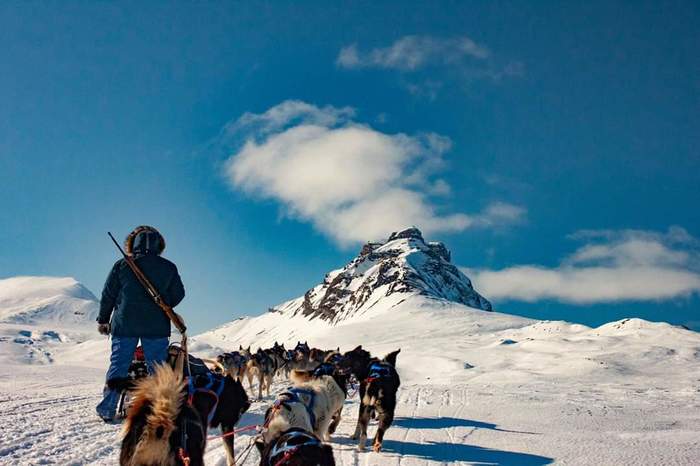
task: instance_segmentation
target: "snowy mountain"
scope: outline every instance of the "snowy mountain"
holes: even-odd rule
[[[95,296],[85,287],[74,279],[69,277],[42,277],[22,276],[0,280],[0,350],[3,356],[10,356],[13,361],[36,363],[49,363],[54,361],[55,352],[60,348],[65,348],[67,343],[77,343],[95,337],[95,321],[99,308],[99,303]]]
[[[358,314],[364,314],[386,297],[397,295],[404,299],[417,295],[442,299],[463,304],[473,308],[490,311],[492,306],[485,298],[475,291],[469,279],[450,262],[451,255],[445,244],[438,242],[425,242],[421,233],[416,227],[393,233],[385,243],[366,243],[358,255],[345,266],[326,275],[323,282],[309,290],[301,297],[272,308],[271,312],[279,312],[287,316],[303,315],[310,320],[317,318],[336,324]]]
[[[0,280],[0,323],[36,324],[45,323],[72,325],[95,321],[99,308],[99,303],[95,296],[86,288],[74,279],[69,277],[42,277],[22,276]]]
[[[540,321],[494,312],[485,312],[457,303],[418,294],[406,297],[396,293],[379,300],[369,313],[353,315],[333,325],[323,320],[278,312],[240,319],[190,339],[191,350],[211,356],[243,346],[267,347],[277,341],[293,347],[299,339],[319,348],[336,348],[346,351],[360,345],[379,357],[401,347],[397,367],[402,379],[396,423],[388,430],[389,446],[381,455],[354,452],[347,438],[352,433],[358,410],[354,399],[344,412],[338,439],[333,444],[338,464],[391,464],[422,465],[469,464],[540,465],[548,464],[581,465],[700,464],[697,440],[700,430],[700,334],[677,326],[631,318],[594,327],[560,321]],[[268,400],[248,417],[251,423],[260,422]],[[207,456],[214,462],[222,457],[222,447],[215,448]]]

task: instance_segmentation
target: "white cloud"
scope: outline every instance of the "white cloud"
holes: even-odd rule
[[[671,227],[667,233],[632,230],[616,231],[580,231],[571,238],[589,241],[562,260],[559,266],[551,268],[534,265],[519,265],[500,270],[467,270],[478,289],[491,299],[533,301],[552,299],[568,303],[585,304],[604,302],[658,300],[689,296],[700,292],[700,279],[698,241],[680,227]]]
[[[243,130],[247,131],[254,130],[262,135],[279,130],[295,122],[323,126],[333,126],[351,119],[355,114],[354,108],[348,107],[337,108],[332,106],[318,107],[299,100],[287,100],[261,114],[255,114],[247,112],[238,119],[225,126],[224,132],[229,135]]]
[[[478,81],[500,82],[505,79],[524,75],[524,65],[517,61],[506,62],[494,57],[488,48],[465,36],[443,38],[431,36],[408,35],[398,39],[390,45],[363,50],[355,43],[341,48],[336,59],[336,66],[343,69],[380,69],[394,71],[400,73],[400,85],[413,95],[431,100],[435,99],[444,87],[469,89],[471,83]]]
[[[428,65],[450,65],[459,63],[465,60],[484,60],[490,56],[490,51],[485,47],[476,43],[468,37],[444,38],[439,38],[428,36],[406,36],[396,40],[392,45],[372,49],[366,52],[361,52],[355,43],[342,48],[337,58],[336,63],[339,67],[351,69],[373,67],[377,68],[394,69],[402,71],[413,71]]]
[[[261,114],[246,114],[225,128],[225,139],[238,138],[243,142],[226,163],[226,176],[233,186],[251,195],[281,202],[287,215],[310,222],[320,231],[342,244],[385,238],[390,231],[414,225],[428,233],[461,231],[470,227],[490,227],[519,221],[525,213],[522,208],[503,203],[490,204],[484,212],[471,215],[461,213],[443,214],[430,195],[448,196],[450,187],[446,180],[434,177],[445,165],[443,155],[452,147],[449,138],[435,134],[387,134],[351,120],[354,113],[350,108],[320,107],[297,101],[286,101]]]
[[[486,207],[483,213],[482,213],[475,219],[484,226],[497,226],[503,224],[512,224],[521,222],[525,218],[526,212],[524,208],[507,203],[501,202],[493,202]]]

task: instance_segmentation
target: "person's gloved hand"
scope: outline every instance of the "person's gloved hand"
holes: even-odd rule
[[[98,332],[103,335],[109,335],[110,333],[110,324],[108,323],[101,323],[103,324],[98,324]]]

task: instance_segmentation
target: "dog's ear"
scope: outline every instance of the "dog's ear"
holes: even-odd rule
[[[362,345],[358,345],[355,349],[352,350],[352,352],[358,352],[362,350]]]
[[[324,444],[322,448],[321,463],[319,463],[323,466],[335,466],[335,462],[333,454],[333,450],[330,445]]]
[[[398,350],[392,352],[388,354],[384,357],[384,361],[388,362],[389,363],[393,366],[397,365],[396,364],[396,359],[401,350],[402,349],[396,349]]]

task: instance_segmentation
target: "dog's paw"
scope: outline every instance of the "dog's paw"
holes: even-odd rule
[[[380,452],[382,447],[382,444],[380,443],[374,443],[373,446],[373,451],[376,452]]]

